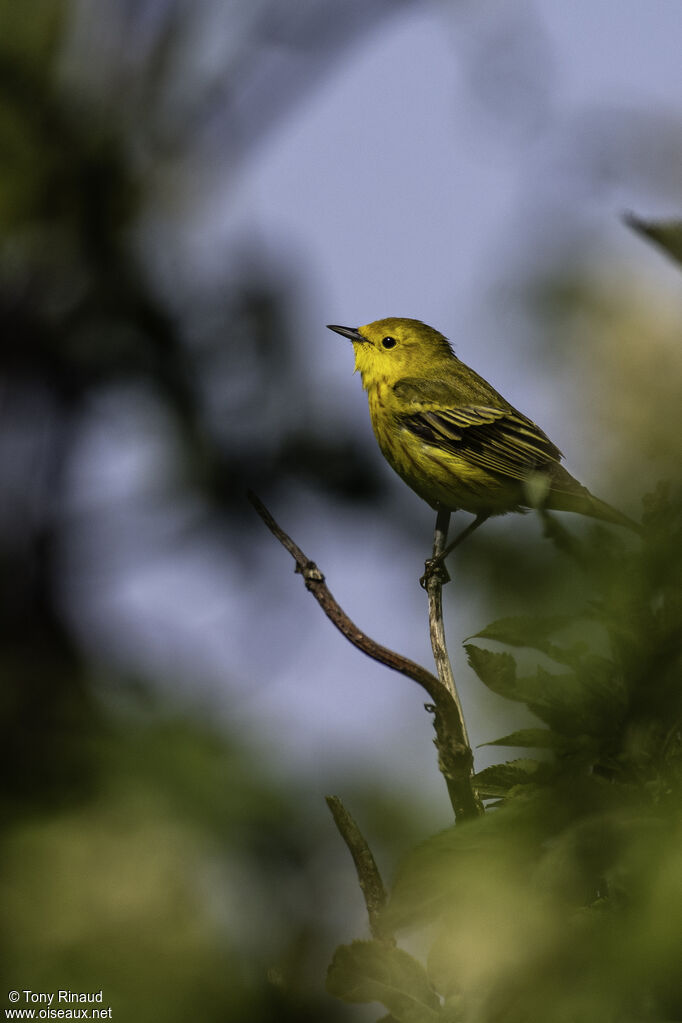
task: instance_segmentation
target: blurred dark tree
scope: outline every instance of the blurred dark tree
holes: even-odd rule
[[[248,529],[242,493],[265,479],[271,489],[293,474],[347,496],[360,497],[373,493],[372,477],[360,451],[349,443],[306,430],[305,393],[293,404],[282,400],[282,384],[295,373],[287,281],[251,258],[235,280],[219,273],[180,298],[157,286],[136,240],[160,179],[155,166],[174,167],[180,191],[188,163],[221,146],[228,170],[309,90],[337,52],[399,4],[307,5],[306,14],[267,3],[244,9],[229,40],[229,61],[204,73],[197,41],[220,4],[104,4],[94,20],[86,5],[33,0],[21,8],[7,0],[0,4],[0,258],[1,496],[0,522],[2,669],[5,680],[2,776],[6,800],[63,800],[89,788],[85,739],[97,719],[81,654],[64,622],[58,585],[66,545],[90,527],[86,515],[70,513],[73,462],[94,398],[115,389],[134,388],[153,397],[173,426],[173,453],[181,491],[157,496],[176,501],[191,492],[204,495],[207,518]],[[210,414],[208,392],[223,394],[222,415]],[[266,433],[257,427],[264,417],[274,426]],[[281,65],[272,58],[274,50],[288,59]],[[239,418],[236,442],[228,429]]]
[[[278,487],[294,476],[353,500],[372,496],[374,485],[365,458],[351,443],[307,430],[305,395],[284,402],[281,384],[297,374],[292,340],[292,270],[265,265],[257,251],[189,287],[157,274],[162,243],[148,225],[160,193],[174,193],[164,216],[180,224],[197,166],[222,162],[228,191],[233,172],[262,136],[298,102],[359,34],[405,5],[386,2],[238,5],[224,22],[224,4],[173,2],[82,4],[50,0],[0,1],[0,764],[2,813],[9,828],[2,851],[7,901],[5,978],[12,987],[32,972],[31,987],[99,989],[138,1019],[318,1019],[323,997],[325,1019],[339,1017],[324,995],[307,986],[325,924],[306,918],[305,902],[291,893],[305,882],[316,852],[297,809],[300,795],[272,788],[251,755],[198,723],[169,728],[161,707],[150,714],[103,699],[92,665],[65,609],[76,547],[94,536],[97,516],[125,514],[123,503],[82,501],[76,481],[81,447],[97,402],[131,393],[150,401],[168,426],[164,436],[170,469],[144,481],[152,515],[199,497],[191,529],[247,530],[253,521],[242,497],[248,485]],[[241,881],[220,876],[230,863],[252,884],[254,905],[239,905],[243,921],[211,919],[212,895],[191,890],[214,857],[222,864],[209,886],[238,891]],[[223,20],[225,58],[205,67],[201,39],[212,19]],[[244,944],[244,928],[252,929],[256,948],[278,921],[271,966]],[[144,415],[133,426],[137,444],[144,444]],[[147,888],[136,885],[137,870],[147,871]],[[146,906],[152,885],[157,905]]]

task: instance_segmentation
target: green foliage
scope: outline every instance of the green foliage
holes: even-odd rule
[[[541,1019],[545,1023],[612,1023],[682,1019],[679,953],[682,943],[682,687],[680,683],[682,620],[682,504],[663,486],[646,499],[642,543],[597,531],[578,548],[560,556],[577,558],[585,577],[579,605],[553,617],[505,617],[480,630],[476,639],[508,648],[498,651],[468,642],[468,660],[481,681],[496,694],[526,706],[545,726],[523,728],[488,744],[540,751],[539,757],[515,759],[485,768],[474,777],[483,798],[495,801],[480,820],[448,829],[424,841],[404,859],[394,882],[385,913],[385,926],[395,932],[417,933],[428,946],[424,976],[411,964],[402,971],[403,987],[414,997],[426,981],[439,998],[412,1016],[387,993],[398,963],[397,950],[339,951],[331,967],[328,989],[348,1001],[380,1000],[397,1019],[449,1019],[522,1023]]]
[[[302,885],[313,883],[322,836],[312,834],[305,793],[271,777],[255,752],[186,713],[179,717],[134,706],[126,713],[109,713],[106,727],[92,741],[96,781],[87,798],[27,812],[7,823],[0,844],[0,899],[2,903],[0,976],[6,992],[25,978],[24,986],[43,991],[102,989],[115,1018],[178,1023],[189,1018],[205,1021],[297,1021],[342,1018],[342,1006],[330,1005],[321,984],[310,983],[324,971],[324,948],[332,945],[327,929],[328,905],[317,905],[314,917],[300,894]]]
[[[533,728],[521,729],[502,737],[482,745],[492,746],[499,745],[501,746],[531,748],[552,748],[554,741],[554,736],[550,729]]]
[[[631,228],[664,250],[669,257],[682,266],[682,220],[676,219],[665,221],[648,221],[629,213],[624,219]]]
[[[355,941],[351,945],[338,947],[327,975],[327,991],[351,1002],[364,1002],[379,1001],[388,1008],[394,1019],[406,1023],[435,1023],[442,1018],[440,1011],[440,1000],[436,994],[423,966],[406,952],[390,944],[373,941]]]

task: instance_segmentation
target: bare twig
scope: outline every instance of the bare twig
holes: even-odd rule
[[[393,936],[382,923],[381,914],[386,902],[386,892],[375,860],[367,842],[354,819],[337,796],[327,796],[326,801],[339,832],[351,854],[368,913],[370,930],[374,939],[395,943]]]
[[[424,688],[434,702],[426,707],[434,713],[435,742],[439,756],[439,767],[445,778],[456,819],[461,821],[478,816],[484,811],[472,785],[473,758],[445,647],[441,603],[442,577],[426,584],[434,586],[434,615],[439,618],[442,637],[442,648],[447,666],[439,664],[439,672],[443,670],[443,677],[437,677],[409,659],[377,643],[363,632],[346,614],[329,591],[322,572],[281,528],[257,496],[249,491],[249,500],[267,527],[296,561],[296,571],[302,575],[306,587],[313,595],[329,619],[353,645],[373,659],[410,678]],[[442,541],[444,546],[447,525],[447,519]],[[438,572],[445,572],[440,565]]]
[[[302,575],[307,589],[312,593],[329,619],[353,645],[373,659],[412,679],[424,688],[436,705],[440,704],[447,694],[438,678],[419,665],[405,657],[379,644],[364,633],[346,614],[329,591],[323,574],[314,562],[309,559],[288,535],[281,528],[257,496],[249,491],[249,500],[267,527],[293,557],[296,563],[296,572]]]
[[[450,695],[450,701],[445,718],[439,725],[445,728],[445,735],[440,735],[438,718],[436,718],[437,747],[439,752],[439,766],[446,780],[457,820],[464,820],[483,814],[482,804],[473,784],[473,755],[468,736],[463,712],[446,646],[442,604],[442,586],[450,579],[441,560],[446,547],[450,511],[441,510],[437,514],[432,557],[431,561],[426,563],[423,584],[427,592],[429,607],[429,626],[432,649],[439,679]]]

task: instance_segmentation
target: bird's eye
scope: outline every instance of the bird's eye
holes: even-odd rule
[[[390,349],[396,346],[396,339],[390,336],[387,336],[382,339],[381,344],[386,349]]]

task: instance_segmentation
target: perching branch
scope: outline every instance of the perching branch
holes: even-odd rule
[[[441,510],[437,513],[432,558],[426,565],[422,582],[427,592],[429,607],[429,624],[431,644],[439,679],[450,695],[446,724],[450,741],[446,744],[437,741],[439,753],[439,767],[445,778],[457,819],[462,820],[483,815],[483,806],[472,782],[473,766],[473,755],[446,645],[442,604],[442,586],[450,578],[441,559],[446,546],[450,512]],[[435,728],[438,735],[438,720]]]
[[[450,511],[438,511],[434,536],[432,560],[427,565],[425,574],[422,581],[428,595],[430,636],[433,654],[439,679],[448,690],[459,707],[459,702],[452,669],[447,650],[444,630],[442,604],[442,585],[450,579],[444,564],[437,562],[445,550],[450,517]],[[460,708],[462,741],[464,745],[469,746],[464,719]]]
[[[369,919],[370,930],[374,939],[395,944],[393,936],[382,923],[381,913],[386,903],[386,892],[375,860],[367,842],[355,821],[337,796],[327,796],[326,801],[338,830],[352,856],[361,889],[364,897]]]
[[[472,786],[472,755],[450,668],[450,684],[444,676],[439,678],[409,659],[379,644],[364,633],[346,614],[329,591],[322,572],[281,528],[257,496],[249,491],[248,499],[267,527],[294,559],[297,573],[302,575],[306,587],[313,595],[328,618],[352,644],[373,659],[410,678],[424,688],[434,703],[427,708],[434,711],[435,742],[439,756],[439,767],[445,778],[456,819],[460,821],[478,816],[483,812],[479,799]],[[442,587],[442,581],[436,584]]]

